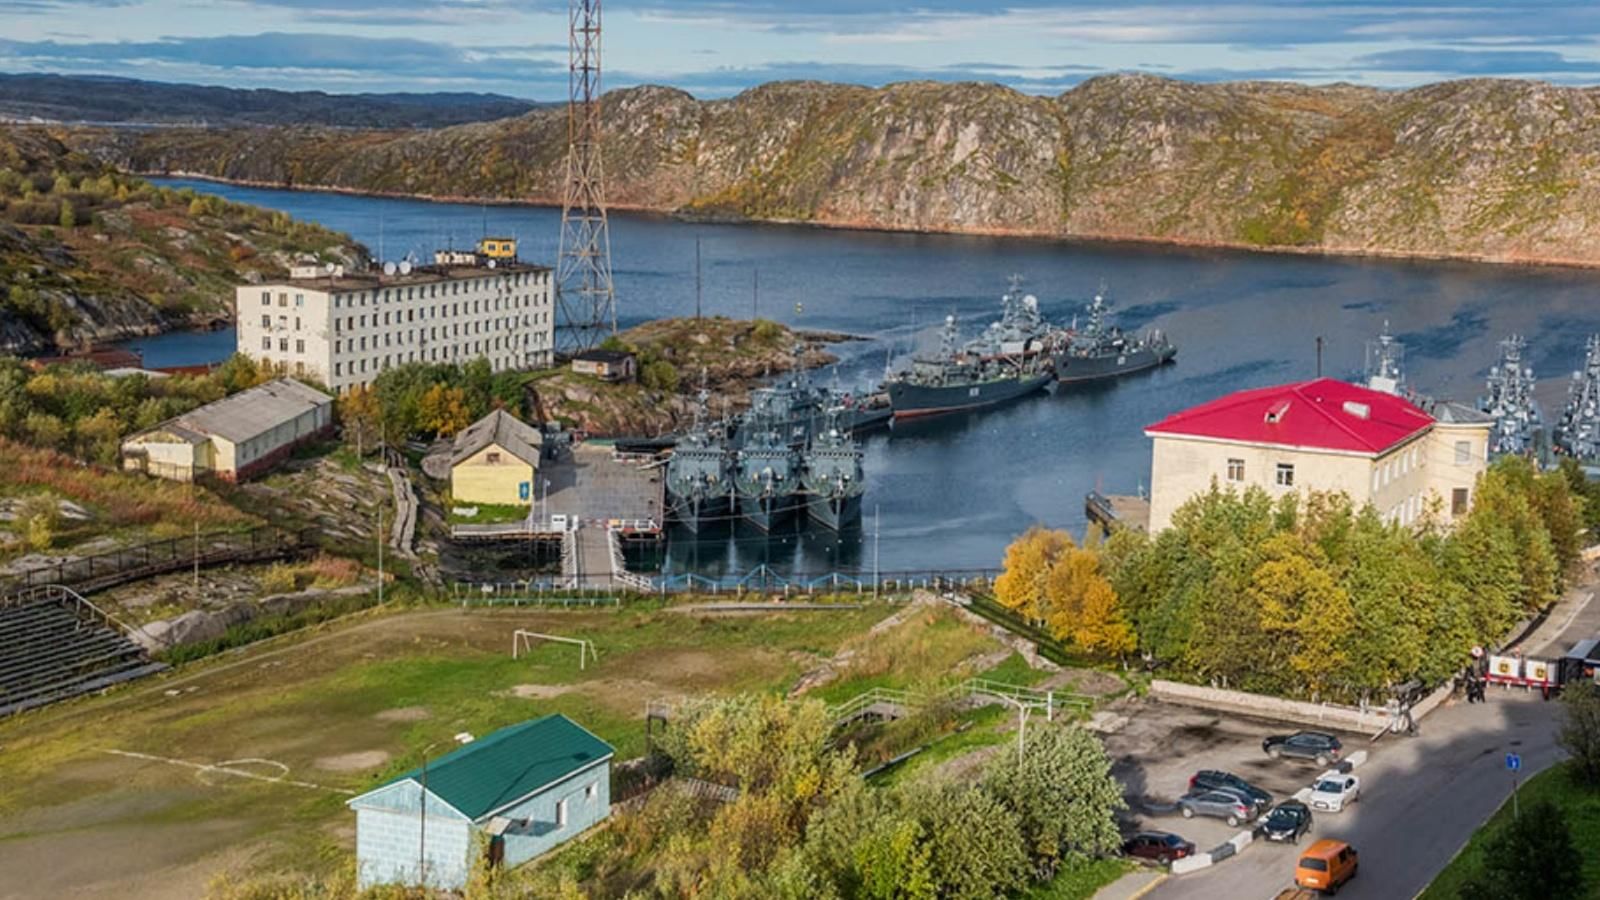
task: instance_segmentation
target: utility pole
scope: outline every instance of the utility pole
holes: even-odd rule
[[[701,259],[701,239],[697,235],[695,243],[696,251],[695,256],[696,294],[695,317],[698,322],[702,316],[702,303],[703,285]]]
[[[879,599],[881,580],[880,557],[881,515],[881,505],[875,503],[874,512],[873,570],[874,594],[874,600]]]
[[[1323,337],[1319,335],[1315,338],[1316,354],[1316,377],[1320,379],[1322,377],[1323,341]]]
[[[200,564],[199,535],[199,523],[197,518],[194,523],[193,564],[193,583],[197,596],[197,603],[198,600]]]
[[[617,330],[615,293],[610,258],[610,245],[601,144],[601,0],[568,0],[569,56],[568,142],[561,227],[556,269],[556,296],[558,311],[558,345],[565,351],[589,350]]]
[[[380,606],[384,603],[384,595],[383,544],[384,546],[381,499],[376,510],[377,523],[376,528],[378,579],[378,602]]]

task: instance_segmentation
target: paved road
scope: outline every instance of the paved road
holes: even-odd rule
[[[1360,876],[1342,892],[1340,897],[1385,899],[1413,897],[1425,888],[1496,808],[1509,797],[1511,781],[1503,760],[1507,752],[1520,753],[1525,774],[1540,771],[1563,756],[1555,744],[1557,710],[1534,693],[1492,690],[1487,704],[1450,703],[1424,720],[1420,736],[1410,738],[1385,737],[1363,770],[1362,800],[1345,813],[1318,815],[1315,835],[1349,841],[1361,854]],[[1167,879],[1146,896],[1189,900],[1269,898],[1292,883],[1294,848],[1256,843],[1238,857],[1201,872]],[[1565,631],[1536,656],[1600,633],[1600,602],[1593,602],[1565,622]]]

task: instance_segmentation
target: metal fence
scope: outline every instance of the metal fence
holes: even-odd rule
[[[40,585],[60,585],[70,587],[81,593],[89,593],[139,579],[196,567],[207,567],[221,564],[264,561],[296,555],[313,545],[314,530],[288,531],[264,525],[248,531],[209,533],[142,544],[40,566],[0,579],[0,597],[10,596]]]
[[[822,594],[903,594],[918,589],[938,591],[989,591],[1000,569],[908,570],[878,573],[847,571],[808,573],[781,572],[764,565],[745,573],[710,576],[694,573],[642,576],[626,579],[608,569],[595,572],[576,572],[522,580],[463,581],[453,587],[457,600],[468,603],[484,601],[466,598],[476,591],[492,597],[524,597],[528,603],[547,597],[615,596],[618,592],[635,596],[679,594],[802,596]]]

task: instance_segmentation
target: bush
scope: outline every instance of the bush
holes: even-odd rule
[[[650,362],[645,365],[641,374],[641,383],[648,389],[674,393],[678,388],[680,381],[679,373],[673,364],[665,360],[658,359]]]
[[[1518,816],[1491,837],[1484,850],[1484,869],[1463,888],[1462,897],[1493,897],[1502,900],[1541,900],[1552,897],[1584,897],[1582,860],[1575,846],[1563,811],[1548,800],[1529,805],[1526,816]]]
[[[1592,685],[1580,682],[1567,688],[1562,697],[1563,713],[1558,742],[1572,757],[1572,768],[1578,778],[1594,788],[1600,788],[1600,691]]]

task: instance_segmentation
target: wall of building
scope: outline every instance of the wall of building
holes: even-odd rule
[[[419,858],[425,870],[427,885],[442,889],[458,889],[466,883],[472,849],[472,824],[435,796],[429,795],[425,830],[419,813],[421,792],[416,782],[406,781],[364,798],[356,808],[357,822],[356,848],[358,884],[362,888],[385,883],[415,884],[419,882]]]
[[[610,811],[609,776],[609,760],[579,772],[512,807],[494,814],[515,822],[504,834],[504,865],[515,866],[541,855],[582,833],[605,819]],[[566,820],[558,825],[557,804],[566,801]]]
[[[460,504],[528,505],[532,502],[532,490],[535,483],[535,469],[497,444],[492,444],[452,468],[451,477],[451,494],[453,502]],[[523,483],[528,486],[529,495],[524,497],[521,492]],[[493,454],[498,454],[498,462],[489,462]]]
[[[241,286],[236,293],[238,351],[250,356],[286,366],[290,373],[312,377],[339,392],[372,383],[383,369],[411,362],[464,363],[482,356],[498,371],[548,365],[553,357],[555,316],[550,271],[539,269],[508,271],[484,269],[470,277],[428,278],[416,275],[353,287],[316,279]]]
[[[195,444],[157,433],[131,439],[123,443],[123,469],[179,481],[192,481],[198,472],[203,473],[209,468],[210,450],[208,443]]]
[[[1474,501],[1477,480],[1487,468],[1490,425],[1453,425],[1441,423],[1435,426],[1426,451],[1429,462],[1428,478],[1425,491],[1439,498],[1443,518],[1447,522],[1453,522],[1459,517],[1455,514],[1454,493],[1457,489],[1465,490],[1466,508]]]

